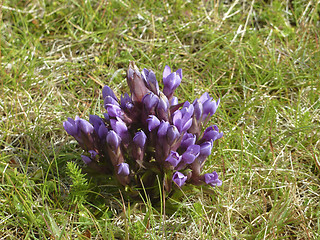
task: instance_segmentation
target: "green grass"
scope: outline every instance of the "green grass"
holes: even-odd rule
[[[72,0],[34,1],[2,0],[0,91],[0,239],[7,239],[212,239],[320,239],[320,63],[320,1],[231,1],[190,1]],[[215,98],[221,97],[221,104],[211,123],[216,123],[226,135],[216,143],[214,151],[206,165],[207,170],[217,170],[223,181],[222,187],[214,189],[209,196],[202,191],[186,196],[177,211],[163,218],[163,209],[154,209],[148,201],[135,204],[121,201],[107,194],[108,186],[95,187],[94,180],[85,179],[76,167],[82,165],[80,157],[81,150],[64,131],[62,123],[66,118],[78,115],[88,120],[88,115],[103,112],[100,94],[102,85],[108,84],[118,95],[128,90],[124,78],[129,61],[134,61],[140,69],[146,67],[154,70],[160,80],[165,65],[183,69],[183,82],[176,92],[180,100],[192,100],[207,90]],[[76,165],[68,164],[72,160]]]

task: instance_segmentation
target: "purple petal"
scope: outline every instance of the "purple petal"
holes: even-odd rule
[[[171,151],[169,155],[166,159],[165,161],[169,162],[173,167],[176,167],[179,163],[181,160],[181,156],[179,156],[179,154],[177,152],[173,151]]]
[[[118,148],[121,141],[120,137],[118,135],[115,131],[111,130],[112,131],[109,131],[107,135],[106,140],[108,144],[109,145],[110,145],[113,150]]]
[[[72,136],[76,136],[78,133],[78,129],[77,125],[76,125],[74,120],[70,118],[68,118],[68,120],[64,122],[63,121],[63,126],[67,133]]]
[[[160,121],[157,117],[153,115],[149,115],[149,118],[147,119],[148,127],[149,131],[151,131],[156,128],[160,125]]]
[[[93,150],[89,150],[88,152],[90,153],[92,159],[96,159],[94,158],[99,154],[97,152]]]
[[[100,125],[99,129],[98,130],[98,135],[100,139],[105,139],[107,135],[108,131],[107,127],[104,125]]]
[[[120,163],[118,166],[117,164],[118,168],[118,174],[122,176],[128,176],[130,174],[129,165],[126,163]]]
[[[175,97],[172,97],[170,104],[172,106],[179,104],[178,103],[178,98],[174,96]]]
[[[176,71],[176,72],[180,78],[181,80],[182,78],[182,69],[181,68]]]
[[[111,97],[117,101],[118,101],[118,100],[111,88],[108,86],[104,86],[102,91],[103,97],[104,100],[107,96],[110,96]]]
[[[159,97],[153,93],[151,92],[150,92],[144,96],[142,100],[142,101],[148,112],[149,112],[151,108],[155,107],[159,102]]]
[[[168,127],[170,126],[169,122],[165,121],[162,120],[159,126],[158,131],[157,133],[158,137],[162,137],[166,135],[167,133]]]
[[[120,105],[122,109],[128,109],[128,110],[132,109],[134,105],[133,106],[132,100],[128,94],[126,93],[121,96]]]
[[[93,161],[92,160],[90,157],[83,155],[81,155],[81,157],[83,161],[85,164],[88,164]]]
[[[211,153],[213,146],[213,142],[211,141],[207,141],[203,143],[200,146],[200,155],[205,156],[209,156]]]
[[[218,179],[218,175],[215,171],[211,173],[204,174],[204,178],[205,182],[213,187],[217,186],[221,186],[222,185],[222,181]]]
[[[118,117],[122,115],[123,115],[123,111],[122,110],[119,106],[111,104],[106,104],[105,107],[108,112],[109,116],[114,117]]]
[[[123,138],[127,138],[128,133],[128,129],[125,123],[119,118],[116,119],[118,120],[112,119],[110,119],[110,123],[112,128],[122,139],[123,140],[127,140],[129,139],[125,139]]]
[[[198,145],[192,145],[188,147],[186,151],[182,154],[182,159],[185,164],[189,164],[193,163],[195,159],[199,156],[200,152],[200,146]]]
[[[209,127],[204,131],[203,138],[204,140],[209,141],[211,140],[214,141],[221,138],[223,136],[223,132],[220,132],[219,134],[219,130],[217,126],[215,125]]]
[[[182,138],[182,140],[180,146],[183,149],[187,149],[190,145],[194,145],[196,140],[196,136],[191,133],[185,133]]]
[[[76,125],[77,123],[79,127],[85,134],[89,134],[93,132],[94,131],[94,127],[87,121],[83,119],[79,118],[81,119],[76,120]]]
[[[172,125],[170,127],[169,125],[167,132],[167,136],[168,144],[171,145],[172,145],[175,140],[180,136],[180,134],[176,126]]]
[[[202,104],[208,100],[211,100],[212,99],[206,91],[203,95],[202,93],[202,95],[199,99],[199,100]]]
[[[174,173],[172,179],[176,184],[180,187],[185,184],[186,180],[187,180],[187,176],[186,176],[183,174],[177,171],[177,172]]]
[[[147,137],[145,133],[141,130],[142,131],[137,132],[134,137],[133,139],[134,143],[140,147],[142,149],[144,147]]]
[[[143,77],[145,81],[148,88],[154,93],[158,95],[159,93],[159,89],[158,80],[157,82],[156,77],[153,71],[145,69],[143,69],[142,74]]]
[[[163,72],[163,78],[167,78],[168,74],[169,76],[171,72],[171,68],[167,65],[166,65]]]

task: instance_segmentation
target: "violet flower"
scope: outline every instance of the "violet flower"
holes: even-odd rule
[[[204,131],[202,139],[208,141],[212,140],[213,141],[214,141],[221,138],[223,136],[223,132],[219,132],[218,126],[214,125],[209,127]]]
[[[122,176],[128,176],[130,174],[129,165],[126,163],[120,163],[118,166],[118,171],[117,173]]]
[[[182,69],[178,69],[176,72],[172,72],[171,74],[171,69],[170,67],[166,65],[163,74],[163,82],[164,86],[163,93],[168,97],[166,98],[171,99],[173,95],[174,90],[180,85],[182,77]]]
[[[190,145],[187,149],[182,155],[182,160],[184,164],[189,164],[193,163],[195,159],[199,156],[200,152],[200,146],[198,145]]]
[[[130,189],[145,187],[145,189],[154,189],[158,187],[155,179],[159,176],[166,192],[170,192],[175,186],[182,187],[185,183],[197,185],[206,184],[214,187],[222,184],[216,172],[202,174],[202,170],[207,158],[211,154],[213,147],[213,142],[221,138],[223,134],[216,125],[208,127],[206,125],[210,117],[215,114],[220,103],[220,98],[216,102],[207,92],[191,103],[187,101],[179,103],[178,98],[173,94],[182,81],[182,69],[173,72],[169,66],[165,66],[163,73],[163,87],[162,92],[153,70],[144,69],[141,73],[135,64],[131,62],[127,71],[127,81],[131,94],[124,93],[119,99],[109,85],[102,88],[103,105],[107,113],[101,113],[101,117],[94,115],[89,115],[89,122],[77,116],[73,119],[69,118],[62,124],[68,134],[74,137],[85,152],[81,157],[84,163],[98,173],[113,176],[123,186],[129,185]]]
[[[187,180],[187,176],[186,176],[180,172],[176,171],[173,175],[172,179],[173,181],[174,182],[180,187],[185,184],[186,180]]]
[[[222,185],[222,181],[218,179],[218,175],[215,171],[211,173],[208,173],[204,174],[204,179],[205,183],[206,183],[212,186],[213,187],[217,186],[221,186]]]
[[[171,151],[169,155],[166,159],[165,161],[169,162],[173,167],[176,167],[180,162],[182,157],[180,156],[179,155],[177,152],[173,151]]]
[[[151,131],[156,128],[160,125],[160,121],[156,116],[152,115],[151,114],[147,120],[148,127],[149,131]]]
[[[137,132],[134,137],[133,140],[134,143],[142,149],[144,146],[146,142],[147,137],[145,133],[141,130],[142,131]]]

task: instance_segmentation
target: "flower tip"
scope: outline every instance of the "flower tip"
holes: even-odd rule
[[[129,165],[126,163],[120,163],[118,166],[117,164],[118,168],[118,175],[124,176],[128,176],[130,173]]]
[[[172,179],[173,181],[174,182],[180,187],[185,184],[186,180],[187,180],[187,176],[186,176],[180,172],[176,171],[173,175]]]

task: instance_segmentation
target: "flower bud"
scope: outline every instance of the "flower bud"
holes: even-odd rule
[[[76,116],[76,121],[75,121],[79,127],[82,132],[86,134],[89,134],[93,132],[94,131],[94,127],[87,121],[78,117],[78,120]]]
[[[165,68],[163,74],[163,85],[164,83],[163,93],[168,97],[166,98],[171,99],[173,95],[174,90],[180,85],[182,76],[182,70],[180,69],[176,72],[171,73],[171,69],[169,66],[165,66]]]
[[[121,108],[125,110],[128,109],[126,110],[131,110],[134,106],[132,102],[132,100],[128,94],[126,93],[121,96],[120,104]]]
[[[159,89],[158,80],[157,82],[156,77],[153,71],[145,69],[143,69],[142,73],[142,77],[143,77],[146,83],[146,85],[151,91],[157,95],[159,95]]]
[[[123,111],[122,110],[119,106],[112,104],[106,104],[105,107],[108,112],[109,116],[114,117],[121,117],[119,116],[123,115]]]
[[[203,113],[202,120],[205,120],[209,114],[209,116],[211,116],[215,113],[219,105],[220,100],[219,98],[217,102],[215,101],[208,100],[203,103]]]
[[[116,150],[118,148],[121,141],[120,137],[118,135],[115,131],[111,130],[112,131],[109,131],[107,135],[106,140],[108,144],[111,148],[112,150]]]
[[[106,85],[106,86],[103,87],[102,93],[103,95],[103,99],[104,99],[108,96],[112,97],[114,100],[118,101],[118,100],[114,93],[110,87]]]
[[[128,71],[127,72],[127,82],[132,96],[132,100],[135,102],[141,102],[143,97],[149,92],[149,91],[144,82],[138,69],[134,63],[132,62],[130,62]]]
[[[138,132],[137,132],[134,137],[133,140],[134,143],[142,149],[144,147],[147,137],[143,131],[142,130]]]
[[[180,135],[180,134],[176,126],[172,125],[170,127],[169,125],[167,132],[167,136],[168,144],[171,145],[175,142],[175,141]]]
[[[165,136],[167,133],[168,127],[170,126],[169,122],[162,120],[159,126],[157,134],[160,138]]]
[[[74,137],[78,135],[79,134],[79,130],[77,125],[75,121],[71,118],[68,118],[67,121],[63,122],[63,126],[67,133],[72,136]]]
[[[121,164],[117,165],[118,169],[118,175],[124,176],[128,176],[130,174],[129,165],[126,163],[119,163]]]
[[[203,143],[200,146],[200,155],[204,156],[206,157],[210,155],[212,150],[213,144],[213,142],[211,141],[207,141]]]
[[[159,97],[151,92],[150,92],[144,96],[142,100],[143,103],[148,113],[149,113],[151,109],[155,107],[157,104],[158,106],[159,101]]]
[[[148,127],[149,131],[151,131],[156,128],[160,125],[160,121],[157,117],[153,115],[149,115],[149,118],[147,119]]]

